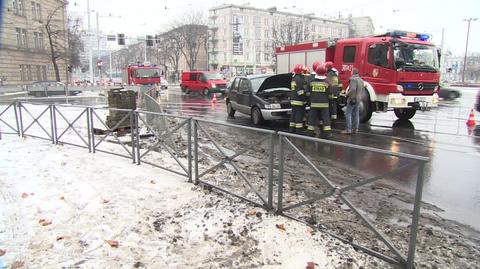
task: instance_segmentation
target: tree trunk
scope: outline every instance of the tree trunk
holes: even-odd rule
[[[45,26],[49,42],[51,53],[51,59],[54,69],[55,73],[55,77],[56,81],[60,81],[60,74],[58,66],[56,59],[57,59],[53,42],[52,35],[50,29],[48,25]]]

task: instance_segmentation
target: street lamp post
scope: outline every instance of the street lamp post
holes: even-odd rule
[[[465,19],[462,21],[466,21],[468,22],[467,33],[466,43],[464,59],[463,70],[462,79],[462,83],[465,83],[465,75],[467,59],[468,44],[469,38],[470,25],[471,21],[475,21],[479,18],[468,18],[470,19]]]
[[[92,46],[89,45],[89,69],[90,81],[92,84],[94,79],[93,70],[93,55]],[[90,12],[89,0],[87,0],[87,11],[88,29],[88,33],[89,43],[91,38],[90,35],[91,31],[90,14],[91,10]]]

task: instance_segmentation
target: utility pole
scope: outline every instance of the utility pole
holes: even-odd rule
[[[97,10],[96,12],[96,29],[97,47],[97,62],[101,59],[100,54],[100,43],[99,26],[99,14]],[[99,76],[99,80],[101,80],[101,68],[98,68]]]
[[[468,45],[469,37],[470,25],[471,21],[475,21],[479,18],[468,18],[470,19],[465,19],[462,21],[466,21],[468,22],[467,33],[466,43],[465,52],[462,76],[462,84],[465,83],[465,75],[467,59]]]
[[[89,45],[89,69],[90,81],[92,84],[94,79],[93,70],[93,55],[92,46]],[[89,42],[91,41],[91,35],[90,37],[91,32],[90,13],[89,0],[87,0],[87,9],[88,27],[88,34],[87,34]]]

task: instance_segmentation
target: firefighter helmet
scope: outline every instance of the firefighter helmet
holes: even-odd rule
[[[319,63],[319,64],[316,69],[315,71],[317,75],[325,75],[327,71],[326,69],[326,65],[322,63]]]
[[[322,62],[318,61],[315,61],[312,65],[312,69],[315,73],[315,71],[320,63]]]
[[[329,61],[328,60],[325,64],[325,68],[328,69],[332,69],[333,67],[333,62]]]
[[[293,70],[293,73],[296,74],[301,74],[303,71],[303,65],[301,64],[296,64]]]

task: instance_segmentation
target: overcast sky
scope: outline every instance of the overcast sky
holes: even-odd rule
[[[353,0],[322,1],[261,0],[263,1],[251,1],[249,5],[260,8],[266,8],[276,6],[278,10],[302,13],[313,13],[320,17],[328,17],[337,16],[340,12],[344,17],[349,15],[358,16],[371,16],[377,33],[381,33],[389,29],[397,29],[431,33],[433,37],[433,42],[440,46],[441,42],[442,28],[444,28],[444,46],[457,55],[463,55],[465,47],[467,24],[463,19],[479,17],[477,21],[471,23],[469,47],[469,52],[480,52],[480,0],[458,0],[454,1],[434,0]],[[238,5],[248,3],[248,1],[184,0],[90,0],[90,8],[100,13],[100,29],[106,33],[124,33],[128,36],[139,36],[167,30],[170,23],[192,10],[201,11],[207,16],[209,8],[225,3]],[[70,0],[69,10],[86,16],[86,6],[87,0]],[[95,27],[95,14],[92,12],[91,25]],[[111,14],[111,18],[106,17]]]

